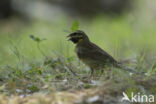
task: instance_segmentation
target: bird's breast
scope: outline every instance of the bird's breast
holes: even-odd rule
[[[84,49],[80,47],[76,47],[75,50],[77,55],[80,60],[81,58],[81,60],[85,58],[86,56],[87,51]]]
[[[83,48],[77,47],[76,46],[75,50],[79,59],[85,64],[90,67],[96,69],[98,69],[102,67],[97,61],[92,59],[92,54],[91,56],[89,52],[87,51],[90,51]]]

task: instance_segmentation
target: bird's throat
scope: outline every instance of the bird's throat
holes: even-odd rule
[[[71,41],[76,44],[80,41],[79,40],[78,38],[72,38]]]

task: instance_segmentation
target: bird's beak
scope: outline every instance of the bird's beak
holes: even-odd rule
[[[67,37],[68,39],[69,42],[72,38],[70,33]]]

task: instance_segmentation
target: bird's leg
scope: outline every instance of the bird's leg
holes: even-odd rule
[[[100,76],[96,79],[99,80],[103,74],[104,70],[102,70],[104,69],[100,70]]]
[[[92,78],[94,73],[94,69],[92,67],[91,69],[91,73],[89,77],[88,78],[88,79]]]
[[[110,79],[111,77],[111,68],[108,68],[106,71],[106,79]]]
[[[92,77],[93,77],[94,71],[91,67],[91,72],[89,77],[82,80],[82,81],[86,83],[87,81],[87,84]]]
[[[102,69],[100,72],[99,80],[103,74],[104,71]]]

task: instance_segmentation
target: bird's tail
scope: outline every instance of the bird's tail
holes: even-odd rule
[[[132,73],[137,73],[134,69],[126,66],[121,63],[118,62],[115,66],[116,67],[120,69],[122,69],[128,71]]]

